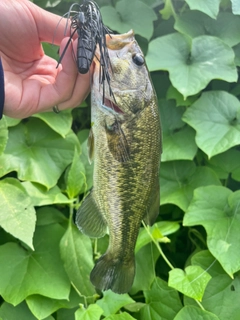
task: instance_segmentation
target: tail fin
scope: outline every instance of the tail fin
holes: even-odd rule
[[[114,292],[120,294],[127,293],[131,289],[133,282],[135,274],[135,261],[134,254],[131,260],[125,263],[123,259],[113,257],[110,253],[106,253],[100,258],[91,272],[90,279],[94,286],[99,289],[103,291],[110,289]]]

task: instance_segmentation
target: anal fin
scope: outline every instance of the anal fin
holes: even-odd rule
[[[78,210],[76,215],[76,219],[75,221],[78,228],[86,235],[90,237],[97,238],[103,237],[106,233],[107,229],[107,223],[105,218],[101,212],[94,198],[94,191],[92,190],[83,201],[82,204]]]

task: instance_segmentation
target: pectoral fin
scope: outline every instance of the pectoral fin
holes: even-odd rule
[[[149,205],[147,209],[146,213],[143,220],[144,220],[145,223],[151,226],[152,225],[153,225],[159,213],[160,199],[160,194],[159,181],[157,181],[153,190],[150,197],[149,201]]]
[[[120,162],[125,162],[129,160],[130,156],[130,150],[129,145],[124,133],[121,128],[121,124],[117,122],[117,119],[110,127],[109,123],[106,127],[106,132],[108,144],[109,149],[115,159]]]
[[[78,210],[76,216],[76,221],[75,221],[78,228],[85,234],[90,237],[96,238],[103,237],[106,233],[107,229],[107,225],[105,217],[104,217],[99,208],[94,198],[94,192],[93,189],[83,201],[82,204]]]

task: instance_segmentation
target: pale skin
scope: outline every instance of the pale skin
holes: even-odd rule
[[[57,61],[44,54],[41,42],[45,42],[52,43],[54,34],[54,44],[60,45],[60,55],[63,50],[69,38],[63,35],[66,23],[64,19],[59,23],[60,17],[44,10],[27,0],[0,0],[0,7],[1,16],[0,23],[0,53],[4,71],[5,95],[4,114],[14,118],[25,118],[35,113],[48,111],[52,110],[53,106],[58,105],[59,110],[76,107],[84,100],[90,90],[90,74],[79,74],[76,65],[75,57],[73,53],[77,46],[76,39],[68,48],[58,68],[56,68]]]

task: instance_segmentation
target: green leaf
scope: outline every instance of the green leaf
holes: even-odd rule
[[[191,39],[186,36],[176,33],[157,38],[153,40],[149,43],[149,49],[146,57],[146,61],[150,71],[161,70],[165,70],[169,71],[171,83],[185,98],[190,95],[194,95],[206,87],[209,82],[213,79],[221,79],[230,82],[237,81],[237,73],[234,61],[234,54],[233,50],[218,38],[205,35]]]
[[[123,312],[120,314],[111,315],[105,318],[105,320],[134,320],[136,319],[132,317],[132,316],[125,312]]]
[[[194,130],[190,127],[185,125],[181,118],[185,110],[184,106],[176,108],[175,102],[171,101],[161,100],[159,103],[160,107],[161,121],[162,125],[163,141],[163,150],[162,157],[161,161],[182,160],[192,160],[197,152],[197,146],[195,142]]]
[[[155,12],[151,8],[141,1],[135,0],[127,1],[129,0],[121,0],[116,3],[116,8],[110,6],[106,6],[101,8],[102,17],[103,17],[104,24],[116,31],[120,33],[125,33],[132,29],[133,29],[135,33],[145,38],[150,39],[153,33],[153,21],[157,19]],[[141,16],[141,19],[138,18]]]
[[[71,163],[75,148],[80,148],[78,140],[73,132],[68,133],[65,139],[60,136],[49,128],[48,126],[38,119],[31,118],[27,123],[18,125],[9,129],[9,139],[4,153],[0,157],[0,176],[8,173],[12,171],[17,171],[19,180],[26,180],[42,184],[48,188],[55,186],[60,176],[67,165]]]
[[[61,191],[58,186],[55,186],[47,191],[45,187],[35,183],[29,182],[31,181],[27,181],[22,183],[22,185],[31,199],[33,205],[36,206],[41,206],[53,204],[67,204],[72,203],[72,200],[68,199],[65,195],[61,193]]]
[[[232,6],[232,10],[233,14],[238,15],[240,15],[240,4],[238,0],[231,0]]]
[[[69,300],[60,300],[52,299],[39,295],[32,295],[26,298],[26,301],[29,308],[34,316],[38,319],[44,319],[56,311],[61,308],[72,308],[78,306],[80,302],[84,304],[84,300],[83,298],[81,299],[77,293],[72,288],[69,298]]]
[[[60,250],[65,269],[71,282],[80,294],[84,296],[92,296],[95,292],[94,288],[91,283],[89,277],[91,271],[94,265],[92,257],[92,248],[91,241],[88,237],[84,235],[71,223],[69,223],[69,226],[60,243]]]
[[[100,320],[101,316],[103,313],[103,311],[101,307],[100,307],[96,304],[90,304],[88,308],[86,309],[85,309],[82,307],[75,312],[75,320]]]
[[[151,244],[146,245],[139,250],[136,254],[135,256],[136,262],[136,272],[134,280],[133,285],[130,292],[132,295],[142,290],[149,290],[155,278],[156,278],[155,267],[156,262],[160,255],[159,251],[153,243],[149,243]]]
[[[211,278],[211,276],[203,269],[199,266],[189,266],[185,268],[185,271],[182,270],[177,268],[174,269],[169,272],[169,279],[168,284],[169,286],[174,288],[180,292],[190,297],[198,300],[201,301],[206,287]]]
[[[81,130],[77,135],[81,145],[81,148],[82,152],[80,156],[80,160],[83,165],[84,165],[85,171],[86,183],[86,187],[84,184],[84,190],[81,191],[82,193],[85,192],[91,188],[93,184],[93,171],[94,163],[90,164],[88,158],[88,145],[87,147],[88,142],[89,130]]]
[[[209,35],[217,37],[224,41],[228,45],[231,47],[237,45],[240,41],[240,36],[239,32],[240,24],[240,17],[234,16],[228,12],[222,12],[218,15],[217,20],[214,20],[202,13],[195,11],[187,11],[182,14],[178,16],[175,23],[174,28],[181,33],[188,35],[193,38],[202,35]]]
[[[64,138],[65,138],[71,129],[72,123],[72,119],[71,110],[67,110],[61,111],[61,112],[57,114],[53,112],[40,113],[38,114],[33,115],[33,117],[38,118],[45,122],[49,127],[57,133],[58,133]]]
[[[32,241],[35,228],[36,218],[35,210],[32,204],[31,200],[26,193],[20,182],[16,179],[12,178],[8,178],[0,181],[0,204],[1,208],[5,208],[0,211],[0,226],[6,231],[26,244],[33,249],[33,245]]]
[[[174,15],[173,8],[171,0],[165,0],[164,8],[161,10],[160,11],[161,16],[162,14],[162,19],[167,20],[173,15]]]
[[[0,121],[0,154],[2,154],[5,149],[6,145],[7,145],[8,135],[7,121],[6,120],[4,116]]]
[[[57,224],[36,228],[34,236],[34,245],[35,251],[33,252],[28,251],[16,243],[7,243],[4,245],[0,246],[0,263],[1,267],[0,288],[0,293],[5,301],[14,305],[18,304],[31,294],[38,294],[55,299],[68,299],[70,288],[70,283],[64,270],[59,252],[59,242],[65,230]]]
[[[166,282],[159,278],[155,278],[157,279],[153,282],[152,288],[150,290],[144,291],[144,297],[145,295],[147,305],[140,309],[140,320],[146,320],[159,319],[157,320],[173,319],[174,317],[182,307],[182,305],[177,291],[169,287]]]
[[[225,152],[215,156],[208,161],[207,165],[213,169],[218,175],[220,179],[227,179],[230,174],[232,176],[231,177],[237,181],[240,181],[240,161],[239,163],[240,155],[240,151],[233,149],[232,149],[225,151]]]
[[[239,306],[240,292],[240,277],[238,274],[233,280],[229,278],[226,274],[220,274],[222,275],[217,275],[210,280],[205,291],[202,302],[203,307],[207,310],[215,314],[220,320],[224,319],[239,320],[240,304]],[[184,297],[184,301],[185,305],[196,305],[194,301],[190,298]]]
[[[52,206],[44,206],[37,210],[37,226],[43,226],[51,224],[57,224],[55,223],[63,224],[69,221],[65,216],[64,213],[61,212]]]
[[[200,266],[203,270],[207,271],[212,277],[218,276],[220,274],[224,274],[225,276],[225,272],[219,263],[211,254],[208,250],[203,250],[199,252],[198,252],[191,257],[191,264]]]
[[[191,320],[195,319],[208,320],[220,320],[217,316],[212,313],[209,312],[193,306],[187,306],[183,307],[174,319],[175,320]]]
[[[108,316],[112,314],[114,314],[118,311],[124,306],[128,304],[132,303],[135,301],[127,294],[122,294],[120,295],[115,293],[110,290],[106,290],[108,291],[103,292],[103,298],[97,301],[96,304],[100,307],[101,307],[104,312],[103,313],[104,316]]]
[[[192,198],[193,192],[195,188],[206,185],[220,185],[220,182],[215,172],[211,169],[207,167],[197,167],[193,162],[189,161],[172,161],[170,162],[162,163],[160,173],[160,183],[161,187],[160,192],[160,197],[161,205],[166,204],[174,204],[181,208],[184,212],[186,210]]]
[[[176,104],[177,107],[182,106],[189,106],[193,104],[197,98],[197,96],[192,96],[185,99],[184,98],[181,93],[177,91],[178,90],[171,85],[170,85],[167,91],[166,95],[166,99],[169,100],[175,100]]]
[[[154,238],[154,233],[156,233],[156,229],[162,236],[163,237],[169,235],[176,232],[180,227],[179,223],[174,221],[161,221],[156,223],[151,227],[149,227],[149,231],[152,235]],[[149,234],[145,228],[141,228],[139,234],[135,248],[135,253],[136,253],[144,246],[152,241],[152,239],[149,235]],[[158,240],[162,240],[160,239],[155,239]]]
[[[85,170],[84,166],[79,157],[79,155],[76,149],[75,148],[74,158],[73,156],[73,161],[67,174],[67,186],[66,191],[70,199],[74,199],[80,192],[86,184]]]
[[[195,129],[197,133],[196,136],[196,144],[207,154],[209,158],[215,155],[223,152],[238,144],[240,140],[240,103],[236,97],[224,91],[210,91],[208,92],[204,92],[200,98],[184,113],[183,120]]]
[[[18,319],[20,320],[24,319],[25,320],[36,320],[36,319],[30,311],[27,306],[25,302],[22,303],[14,307],[14,306],[6,302],[5,302],[1,305],[0,310],[0,319],[5,320],[14,320]]]
[[[196,1],[194,0],[185,0],[188,4],[191,10],[198,10],[203,12],[208,15],[212,18],[215,19],[217,16],[219,11],[219,7],[221,0],[209,0],[211,1],[201,0]]]
[[[239,205],[240,201],[240,191],[233,192],[225,187],[219,186],[208,186],[206,187],[202,187],[195,190],[193,198],[184,217],[183,224],[186,226],[201,225],[206,229],[207,235],[207,242],[209,250],[215,258],[219,261],[226,272],[232,277],[234,273],[240,270],[240,258],[238,253],[239,249],[240,235],[239,231],[240,215],[240,209]]]
[[[7,127],[10,127],[15,126],[21,122],[21,119],[17,119],[11,118],[7,116],[3,116],[3,117],[6,121],[7,123]]]

